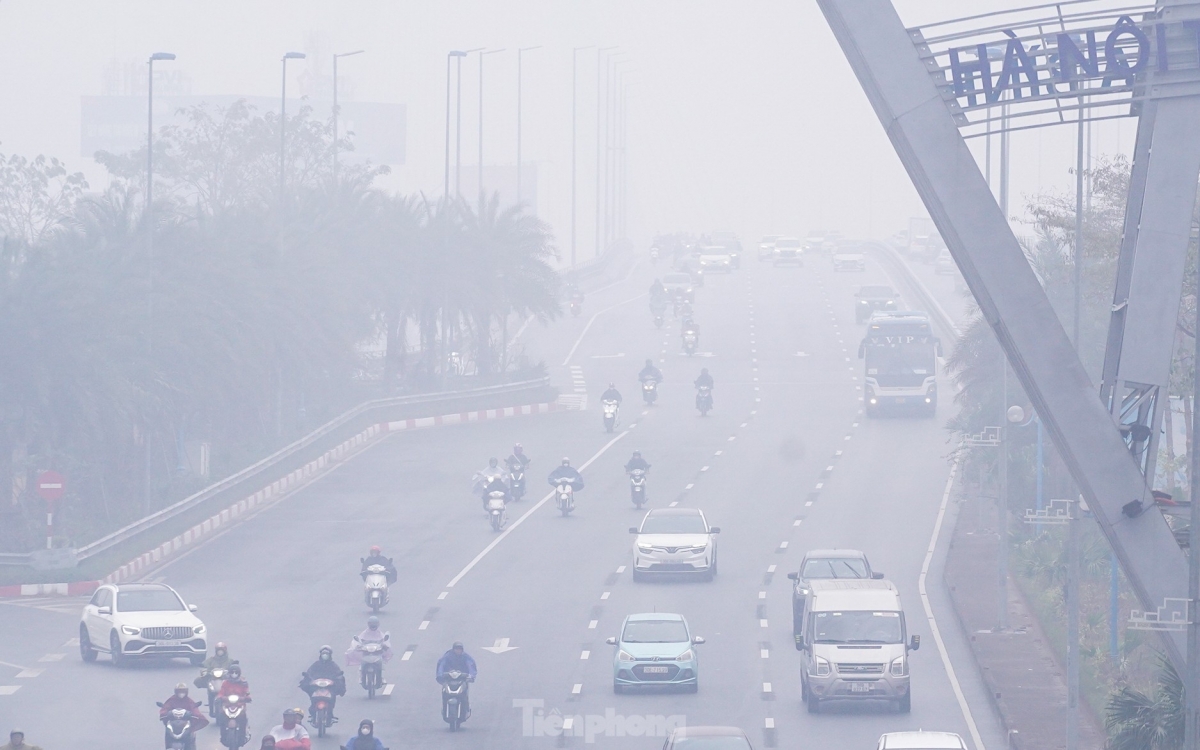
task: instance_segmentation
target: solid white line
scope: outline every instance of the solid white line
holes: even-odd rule
[[[519,526],[532,514],[540,508],[556,493],[552,490],[503,531],[479,553],[446,585],[447,589],[452,588],[489,553],[515,529]],[[581,471],[585,469],[618,441],[628,434],[628,429],[616,436],[602,447],[599,451],[586,461],[579,469]]]
[[[919,579],[919,590],[922,603],[937,647],[952,688],[977,750],[986,750],[985,746],[952,664],[935,618],[926,588],[926,579],[942,528],[946,510],[958,466],[957,462],[951,467],[929,545],[923,562]]]
[[[646,296],[648,295],[644,293],[632,298],[628,299],[601,310],[593,315],[579,336],[563,362],[563,366],[567,366],[574,355],[577,349],[593,324],[599,316],[612,310],[618,307]]]

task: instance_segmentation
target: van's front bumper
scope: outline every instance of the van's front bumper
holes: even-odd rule
[[[818,676],[811,674],[807,675],[808,688],[819,699],[876,699],[899,700],[909,693],[909,677],[886,675],[871,678],[865,677],[852,677],[837,673],[827,676]]]

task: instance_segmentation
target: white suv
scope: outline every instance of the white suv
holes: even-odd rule
[[[200,665],[207,656],[206,627],[195,615],[196,606],[186,604],[172,588],[163,584],[109,584],[99,587],[84,609],[79,630],[80,653],[84,661],[95,661],[98,652],[110,653],[114,665],[120,665],[129,657],[148,656],[187,657],[193,665]]]
[[[877,750],[966,750],[966,745],[959,735],[947,732],[921,731],[903,731],[883,734],[880,738]]]

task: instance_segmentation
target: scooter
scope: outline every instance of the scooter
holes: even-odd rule
[[[662,329],[664,323],[664,314],[661,312],[654,312],[654,321],[656,328]]]
[[[162,719],[166,732],[166,742],[165,747],[169,750],[195,750],[194,730],[192,726],[192,716],[188,710],[181,708],[176,708],[171,710],[167,716]],[[155,704],[161,708],[163,704],[160,702]]]
[[[493,531],[500,531],[507,524],[506,505],[504,493],[498,490],[489,493],[487,504],[487,510],[491,525]]]
[[[657,381],[653,380],[647,380],[642,382],[642,392],[645,403],[649,405],[654,403],[657,398]]]
[[[510,495],[514,501],[520,500],[525,495],[525,474],[524,467],[519,468],[514,464],[510,464],[509,479]]]
[[[319,737],[324,737],[328,728],[333,724],[332,706],[334,698],[332,692],[334,680],[327,678],[318,678],[311,681],[312,688],[310,694],[310,713],[313,725],[316,729]]]
[[[695,354],[698,343],[698,334],[694,331],[688,330],[683,332],[682,337],[683,348],[686,354],[690,356]]]
[[[207,690],[208,698],[208,710],[210,718],[216,718],[217,714],[217,702],[216,697],[227,672],[226,668],[220,667],[215,667],[207,671],[207,680],[205,685]]]
[[[567,517],[574,508],[573,495],[573,485],[569,482],[563,481],[556,485],[556,506],[560,511],[563,517]]]
[[[571,314],[574,317],[579,317],[582,311],[581,300],[572,298],[569,305]]]
[[[707,386],[699,386],[696,398],[696,407],[700,412],[702,416],[706,416],[708,412],[713,408],[713,401],[711,393],[711,388]]]
[[[468,685],[471,680],[466,673],[456,670],[451,670],[443,675],[439,680],[442,685],[442,710],[443,720],[448,723],[451,731],[457,731],[463,722],[470,718],[470,711],[466,704],[469,692]]]
[[[388,581],[386,568],[382,565],[375,564],[367,567],[363,574],[365,589],[365,599],[367,606],[377,613],[388,601]]]
[[[640,509],[647,501],[646,490],[646,470],[642,469],[633,469],[629,474],[630,480],[631,498],[636,508]]]
[[[390,638],[390,634],[384,634],[383,641],[362,641],[357,635],[353,639],[361,662],[360,671],[360,681],[363,688],[367,690],[369,698],[373,699],[376,692],[382,689],[384,682],[382,676],[383,663],[390,652],[388,642]]]
[[[603,421],[607,433],[612,433],[617,423],[617,419],[619,411],[619,405],[617,401],[613,400],[605,400],[603,403]]]
[[[246,712],[246,700],[237,694],[232,694],[224,697],[221,702],[219,722],[220,736],[220,743],[229,750],[239,750],[249,742],[249,734],[247,729],[248,719]]]
[[[659,258],[659,251],[657,247],[652,247],[650,251],[649,255],[652,265],[656,265]]]

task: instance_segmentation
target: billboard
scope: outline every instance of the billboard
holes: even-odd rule
[[[377,164],[396,166],[406,163],[406,104],[364,102],[340,102],[339,133],[351,139],[355,150],[342,153],[342,161],[349,163],[368,161]],[[145,96],[81,96],[81,156],[92,157],[98,150],[121,153],[144,147],[147,136],[147,100]],[[205,103],[211,110],[220,110],[243,99],[259,115],[279,110],[279,98],[228,95],[202,96],[166,94],[154,96],[154,122],[156,130],[164,125],[183,125],[186,121],[179,111]],[[328,121],[332,112],[332,101],[288,100],[288,112],[293,114],[305,106],[311,107],[313,119]]]

